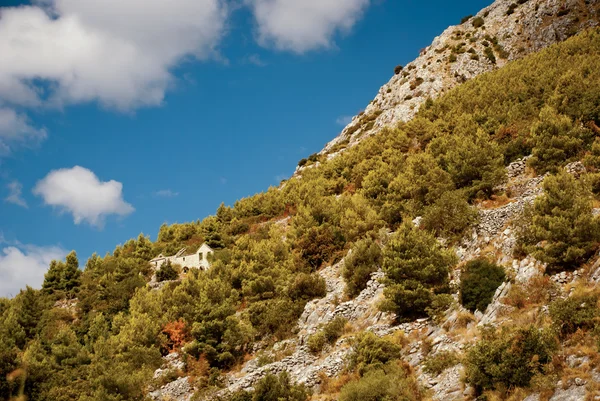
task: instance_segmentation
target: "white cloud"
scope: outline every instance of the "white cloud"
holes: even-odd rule
[[[371,1],[369,0],[246,0],[252,9],[256,20],[258,41],[263,46],[271,46],[281,50],[286,50],[301,53],[320,48],[330,48],[333,44],[333,38],[337,32],[347,33],[362,16],[364,11]]]
[[[340,125],[345,127],[346,126],[352,122],[353,116],[341,116],[336,119],[336,124]]]
[[[38,129],[31,126],[26,115],[17,113],[16,111],[10,108],[0,107],[0,155],[5,155],[11,152],[12,149],[19,146],[24,146],[29,147],[37,145],[41,141],[46,138],[47,134],[45,129]]]
[[[63,249],[57,246],[42,247],[30,245],[5,246],[0,252],[0,297],[9,297],[18,294],[19,290],[29,285],[35,288],[39,288],[43,282],[44,276],[51,261],[57,259],[62,259],[66,256],[67,252]]]
[[[9,191],[9,195],[5,199],[5,201],[22,207],[27,208],[28,206],[26,202],[22,196],[22,184],[17,181],[11,181],[7,186]]]
[[[43,198],[46,205],[57,207],[64,212],[68,212],[73,215],[75,224],[86,222],[95,226],[101,227],[106,216],[115,214],[121,216],[128,215],[134,211],[133,206],[124,201],[122,194],[122,183],[112,180],[104,183],[91,171],[78,165],[70,169],[61,169],[52,171],[35,185],[33,193]]]
[[[166,189],[164,190],[160,190],[155,192],[155,196],[159,197],[170,198],[176,197],[180,194],[177,192],[175,192],[170,189]]]
[[[45,104],[60,105],[93,101],[97,101],[108,107],[124,110],[131,110],[139,107],[160,105],[173,78],[170,70],[187,57],[202,59],[216,54],[215,50],[224,32],[227,13],[225,0],[49,0],[41,0],[41,5],[12,8],[0,8],[0,52],[2,59],[0,66],[0,100],[7,104],[31,107]]]

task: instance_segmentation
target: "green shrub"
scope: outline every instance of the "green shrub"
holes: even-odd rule
[[[386,299],[382,305],[383,310],[394,312],[399,321],[409,321],[419,317],[426,316],[426,311],[438,294],[449,293],[449,270],[456,262],[456,256],[452,250],[444,249],[431,233],[417,229],[411,223],[404,223],[390,239],[383,253],[383,269],[386,274],[387,286],[384,291]]]
[[[394,74],[397,75],[401,73],[404,67],[401,65],[397,65],[394,69]]]
[[[528,165],[534,168],[539,175],[549,171],[555,174],[560,167],[575,159],[583,150],[585,144],[590,142],[593,138],[593,132],[586,128],[574,125],[569,117],[557,113],[555,109],[546,106],[540,113],[539,121],[533,126],[531,132],[532,140],[534,144],[532,156],[528,161]]]
[[[390,401],[394,400],[403,401],[419,401],[423,399],[422,391],[414,377],[408,376],[404,370],[395,364],[390,364],[383,369],[374,370],[367,373],[357,381],[350,382],[343,387],[339,397],[339,401]]]
[[[362,375],[367,371],[373,369],[381,369],[384,365],[393,360],[400,358],[402,348],[396,344],[384,338],[381,338],[370,332],[364,332],[355,337],[354,342],[354,350],[350,359],[350,367],[357,370]]]
[[[456,54],[453,53],[449,55],[448,61],[451,63],[453,63],[457,61],[457,57]]]
[[[469,261],[465,266],[461,275],[460,290],[460,302],[464,307],[472,312],[476,310],[484,312],[494,296],[496,289],[505,281],[505,273],[503,268],[485,259],[481,258],[475,260]]]
[[[595,327],[598,317],[600,317],[600,311],[598,308],[598,300],[599,298],[597,294],[578,294],[568,297],[570,298],[556,300],[550,304],[549,309],[550,315],[557,330],[560,334],[563,337],[576,332],[578,329],[589,330]]]
[[[548,272],[557,271],[567,269],[575,269],[592,255],[600,242],[600,223],[598,218],[592,215],[592,196],[590,190],[583,181],[577,180],[565,171],[561,171],[558,175],[548,176],[543,183],[544,193],[535,200],[533,207],[527,208],[521,221],[518,236],[518,242],[525,250],[539,260],[548,264]]]
[[[460,24],[463,24],[468,21],[474,16],[472,15],[468,15],[464,17],[463,17],[460,22]]]
[[[156,280],[159,282],[174,280],[179,277],[179,273],[172,264],[169,260],[161,266],[161,268],[156,271]]]
[[[529,385],[531,379],[535,374],[543,372],[545,365],[551,361],[553,353],[557,347],[556,338],[548,331],[542,331],[532,326],[527,328],[521,328],[511,332],[505,328],[501,330],[485,329],[482,338],[468,351],[465,364],[466,372],[466,381],[475,387],[478,392],[485,390],[506,389],[517,387],[525,387]]]
[[[309,336],[307,341],[307,345],[310,352],[314,354],[317,354],[321,352],[327,343],[326,337],[323,331],[319,331]]]
[[[315,298],[321,298],[325,296],[327,292],[325,280],[319,275],[315,273],[312,274],[300,273],[294,279],[288,290],[288,294],[292,300],[308,301]]]
[[[484,54],[492,64],[496,64],[497,61],[493,50],[491,47],[487,46],[486,46],[484,50]]]
[[[370,279],[372,273],[376,271],[381,266],[382,256],[381,247],[371,239],[364,239],[356,243],[352,249],[351,253],[344,260],[343,276],[346,284],[346,293],[353,298],[357,296],[361,291],[365,289],[367,284]]]
[[[502,183],[506,178],[506,171],[504,165],[504,158],[498,144],[490,140],[490,136],[477,127],[476,122],[470,117],[464,117],[454,130],[454,135],[436,137],[429,145],[428,150],[436,159],[441,168],[448,172],[452,178],[457,189],[464,188],[469,198],[489,196],[493,193],[493,188]]]
[[[447,351],[441,351],[431,357],[428,357],[425,361],[423,365],[423,370],[431,375],[436,376],[440,374],[447,369],[458,364],[460,360],[455,352]]]
[[[482,27],[484,24],[484,20],[483,18],[478,16],[479,17],[475,17],[472,21],[472,26],[477,29],[478,28]]]
[[[309,395],[305,387],[300,385],[292,385],[288,372],[283,372],[276,376],[272,374],[268,374],[260,380],[254,386],[254,391],[247,391],[241,390],[227,397],[227,401],[306,401]]]
[[[308,345],[310,352],[317,353],[321,352],[325,345],[328,344],[333,345],[342,335],[348,319],[338,316],[328,323],[319,331],[308,338]]]
[[[469,205],[463,191],[452,191],[443,193],[435,203],[424,210],[423,218],[421,223],[424,228],[435,233],[436,236],[442,236],[454,240],[460,239],[466,230],[470,227],[477,221],[478,215],[477,209]]]

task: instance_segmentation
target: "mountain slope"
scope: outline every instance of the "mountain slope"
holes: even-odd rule
[[[476,399],[578,400],[600,396],[599,311],[600,235],[600,120],[600,29],[593,28],[467,81],[425,104],[411,120],[378,131],[330,160],[324,158],[281,186],[241,200],[200,221],[161,227],[154,243],[141,234],[103,257],[93,255],[79,274],[77,255],[51,264],[42,290],[27,288],[12,300],[0,300],[0,399],[112,401],[131,400],[332,400],[401,399],[410,401]],[[160,253],[171,255],[185,247],[192,252],[205,242],[216,250],[209,271],[185,270],[185,266],[171,266],[159,274],[148,262]],[[158,277],[174,278],[151,286]],[[542,3],[551,8],[559,4],[550,0]]]
[[[419,56],[391,78],[389,82],[382,86],[375,97],[362,113],[354,117],[338,136],[328,143],[320,153],[330,154],[357,143],[363,138],[379,131],[383,127],[410,120],[428,98],[434,99],[456,86],[481,74],[501,67],[511,60],[518,59],[565,39],[586,28],[598,25],[600,5],[597,1],[586,1],[572,0],[562,1],[530,0],[526,1],[498,0],[460,25],[450,27],[433,40],[432,44],[421,51]]]

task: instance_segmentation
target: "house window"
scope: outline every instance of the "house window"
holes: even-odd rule
[[[203,257],[203,253],[199,253],[199,260],[203,261],[201,260],[205,259]]]
[[[183,261],[185,261],[185,257],[183,257]]]

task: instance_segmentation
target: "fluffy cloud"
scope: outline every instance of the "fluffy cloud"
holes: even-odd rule
[[[0,150],[8,151],[10,143],[6,139],[24,142],[45,137],[45,131],[31,127],[25,116],[16,112],[33,107],[59,107],[70,104],[97,101],[106,107],[127,111],[142,107],[160,105],[173,79],[171,69],[188,57],[201,59],[213,56],[224,32],[227,13],[225,0],[82,0],[37,0],[37,5],[12,8],[0,8],[0,52],[2,59],[0,66]]]
[[[45,102],[74,103],[98,100],[107,106],[126,110],[143,106],[159,105],[172,78],[169,70],[187,56],[202,58],[209,57],[222,36],[226,15],[223,0],[174,0],[167,2],[160,0],[55,0],[44,3],[46,7],[1,8],[0,31],[0,52],[2,59],[0,66],[0,96],[5,102],[28,106],[34,106]]]
[[[19,290],[28,285],[38,289],[42,283],[50,262],[55,259],[63,259],[68,252],[56,246],[46,247],[40,247],[31,245],[5,246],[0,252],[0,297],[9,297],[18,294]]]
[[[320,48],[327,48],[333,45],[333,36],[338,32],[348,32],[361,17],[370,0],[246,0],[253,10],[257,25],[259,43],[264,46],[272,46],[280,50],[286,50],[301,53]]]
[[[126,216],[134,211],[133,206],[124,201],[122,194],[122,183],[112,180],[104,183],[91,171],[78,165],[70,169],[61,169],[52,171],[44,178],[37,183],[33,191],[36,195],[41,196],[46,204],[59,208],[62,212],[72,213],[76,225],[86,221],[92,225],[101,227],[106,216],[113,215]]]
[[[9,195],[5,199],[5,201],[22,207],[27,208],[28,206],[26,202],[22,197],[22,184],[17,181],[11,181],[7,186],[9,191]]]

